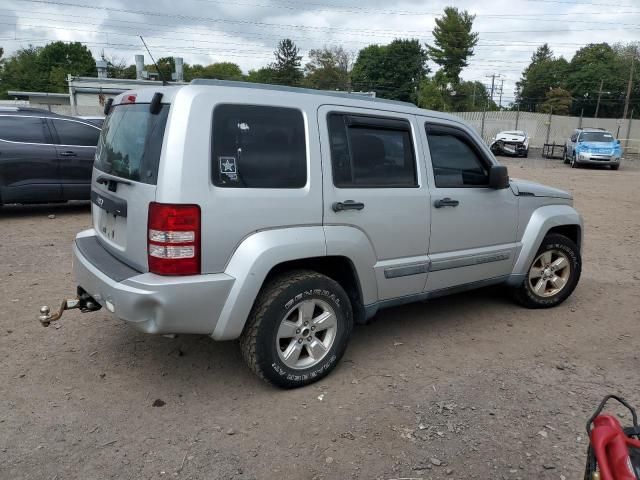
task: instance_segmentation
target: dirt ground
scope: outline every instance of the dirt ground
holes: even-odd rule
[[[603,395],[613,392],[623,395],[640,408],[640,162],[628,162],[618,171],[569,168],[561,162],[531,159],[503,160],[512,175],[570,190],[586,222],[583,276],[572,298],[556,309],[537,311],[519,308],[497,287],[380,312],[374,324],[356,328],[344,360],[329,377],[309,387],[291,391],[276,390],[255,378],[243,364],[236,342],[216,343],[203,336],[156,337],[138,333],[103,311],[92,314],[68,313],[60,324],[44,330],[36,320],[38,307],[74,293],[70,248],[74,233],[90,225],[88,204],[4,208],[0,213],[0,359],[0,479],[128,479],[151,478],[210,479],[476,478],[481,479],[582,479],[586,451],[585,423]],[[620,421],[631,422],[628,413]]]

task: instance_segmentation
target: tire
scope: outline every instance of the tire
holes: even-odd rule
[[[579,165],[578,164],[575,153],[574,153],[571,159],[571,168],[578,168]]]
[[[550,308],[558,305],[569,297],[577,285],[581,274],[581,256],[576,244],[568,238],[559,234],[549,234],[544,239],[532,262],[527,271],[526,277],[521,284],[513,289],[514,299],[523,306],[529,308]],[[551,266],[561,258],[567,263],[564,267],[553,269],[544,268],[545,259],[541,259],[542,255],[551,253]],[[535,290],[542,281],[543,283],[541,293]],[[553,276],[547,281],[544,276],[545,272]],[[555,291],[563,279],[562,287]],[[562,261],[556,265],[562,265]]]
[[[242,354],[249,367],[263,380],[282,388],[296,388],[312,383],[322,378],[332,371],[344,353],[353,327],[353,314],[349,297],[337,282],[316,272],[307,270],[296,270],[277,276],[264,286],[255,302],[240,340]],[[333,314],[335,326],[327,328],[326,320],[331,320]],[[312,346],[319,358],[314,359]]]
[[[617,165],[611,165],[610,168],[612,170],[618,170],[620,166],[619,164]]]
[[[570,161],[568,156],[567,153],[566,148],[563,155],[563,163],[566,164],[570,164]]]

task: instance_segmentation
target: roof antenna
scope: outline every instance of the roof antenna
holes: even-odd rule
[[[165,78],[154,59],[147,45],[142,36],[139,36],[152,61],[154,65],[155,66],[160,78],[162,81],[162,85],[165,86],[169,85]]]

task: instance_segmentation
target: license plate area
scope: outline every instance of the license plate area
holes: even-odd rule
[[[113,214],[101,209],[99,217],[99,230],[104,237],[111,241],[115,241],[117,220],[117,215]]]
[[[94,227],[98,233],[99,237],[120,250],[126,249],[127,239],[127,218],[119,216],[112,212],[107,211],[94,205]]]

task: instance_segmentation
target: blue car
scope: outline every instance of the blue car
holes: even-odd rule
[[[582,165],[608,165],[613,170],[619,170],[622,154],[622,148],[619,140],[614,137],[611,133],[603,129],[597,128],[578,128],[568,140],[566,146],[564,160],[565,165],[571,163],[572,169]]]

